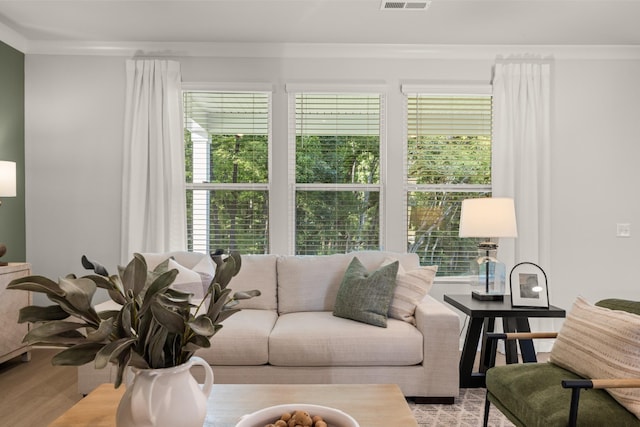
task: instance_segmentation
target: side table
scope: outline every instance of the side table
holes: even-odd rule
[[[545,318],[564,318],[566,314],[563,309],[550,305],[548,309],[544,308],[532,308],[512,307],[510,298],[506,298],[502,301],[480,301],[472,298],[471,294],[465,295],[444,295],[444,301],[470,317],[459,366],[460,378],[460,388],[485,387],[485,374],[487,367],[485,363],[486,333],[493,332],[496,318],[502,318],[504,332],[530,332],[529,317]],[[536,354],[532,340],[519,340],[520,351],[524,362],[536,362]],[[515,341],[511,341],[506,344],[506,363],[518,363],[517,345]],[[473,372],[473,366],[481,336],[482,341],[479,372]]]
[[[31,304],[31,293],[21,290],[7,290],[6,287],[12,280],[30,275],[31,272],[29,263],[12,263],[5,266],[0,266],[0,322],[3,326],[0,330],[0,363],[21,355],[24,362],[30,360],[30,347],[23,342],[23,337],[29,332],[29,327],[27,323],[18,324],[19,310],[23,307]]]

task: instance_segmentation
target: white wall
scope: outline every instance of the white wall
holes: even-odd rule
[[[86,254],[114,267],[119,259],[120,211],[122,140],[124,121],[124,63],[122,59],[105,57],[49,56],[27,55],[25,61],[25,124],[27,259],[32,265],[32,272],[54,278],[72,272],[83,273],[80,263],[81,255]]]
[[[635,262],[640,254],[640,199],[637,195],[640,175],[636,166],[640,153],[636,136],[640,134],[640,60],[556,59],[554,66],[554,94],[552,168],[552,265],[548,266],[551,303],[568,309],[579,293],[592,301],[610,296],[638,299]],[[87,254],[114,270],[119,256],[121,167],[124,99],[124,57],[26,55],[26,121],[27,257],[35,273],[53,277],[72,272],[83,273],[79,262],[81,254]],[[382,83],[388,87],[388,161],[389,181],[387,196],[393,209],[387,213],[389,228],[386,235],[386,249],[404,251],[404,237],[397,231],[405,220],[399,191],[389,191],[401,184],[402,176],[402,109],[401,84],[431,81],[469,80],[489,83],[491,76],[492,59],[297,59],[184,57],[180,59],[184,82],[268,82],[274,84],[274,183],[277,199],[286,194],[286,174],[280,166],[286,157],[286,98],[284,83],[296,82]],[[632,238],[624,239],[614,237],[616,222],[632,223]],[[432,291],[438,296],[460,286],[439,284]],[[277,253],[287,252],[286,244],[276,238],[273,249]],[[287,225],[283,214],[274,225],[281,230]]]

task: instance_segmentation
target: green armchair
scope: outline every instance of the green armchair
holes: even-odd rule
[[[495,357],[498,340],[511,340],[541,338],[555,338],[557,333],[494,333],[487,336],[487,364],[491,367],[486,373],[486,393],[484,423],[486,427],[491,403],[517,426],[561,427],[570,426],[640,426],[640,419],[624,407],[605,390],[609,388],[640,388],[640,378],[588,379],[551,362],[513,364],[495,367]],[[608,299],[597,302],[596,306],[627,312],[640,315],[640,302],[636,302],[617,299]]]

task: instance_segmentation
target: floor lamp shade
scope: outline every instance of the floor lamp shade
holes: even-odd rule
[[[16,197],[16,163],[11,161],[0,161],[0,197]]]
[[[478,198],[463,200],[461,210],[459,237],[471,237],[488,239],[478,245],[478,257],[472,264],[471,273],[474,278],[473,284],[484,287],[483,291],[472,291],[472,297],[481,300],[502,300],[505,291],[506,273],[506,266],[496,258],[498,244],[491,241],[491,238],[510,237],[517,237],[517,226],[513,199],[507,198]]]

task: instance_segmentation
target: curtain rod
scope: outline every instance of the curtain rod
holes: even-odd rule
[[[522,63],[527,62],[532,63],[551,64],[555,61],[552,55],[550,55],[543,57],[539,55],[535,54],[517,54],[515,55],[509,55],[506,57],[502,55],[497,55],[495,61],[497,63]]]

